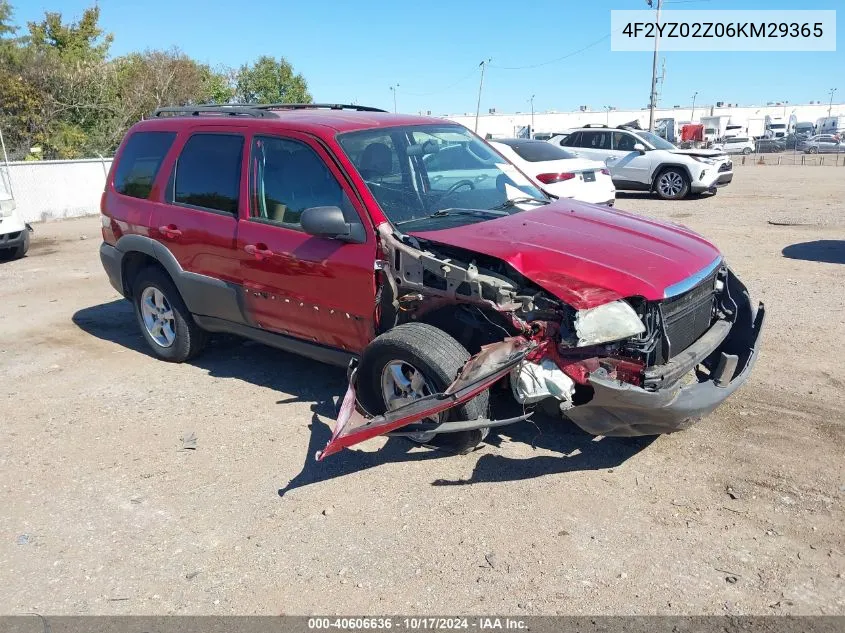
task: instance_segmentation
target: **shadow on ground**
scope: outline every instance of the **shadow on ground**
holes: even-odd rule
[[[787,246],[781,251],[784,257],[791,259],[828,263],[845,264],[845,240],[817,240],[815,241],[798,243]]]
[[[346,389],[346,371],[233,336],[214,335],[206,351],[189,363],[216,377],[233,377],[286,394],[294,394],[278,399],[279,405],[301,402],[311,402],[310,438],[301,471],[277,492],[282,497],[291,490],[393,462],[419,461],[442,458],[446,454],[420,448],[405,438],[390,438],[380,450],[373,452],[347,449],[320,462],[315,461],[315,453],[324,448],[330,438],[338,400]],[[435,480],[431,485],[440,486],[521,480],[557,473],[610,468],[617,466],[650,444],[656,438],[597,438],[583,432],[571,423],[538,413],[531,420],[495,429],[470,458],[477,459],[471,477],[465,480]],[[90,335],[149,356],[147,345],[140,333],[131,304],[123,299],[79,310],[72,317],[74,324]],[[528,458],[511,458],[502,454],[502,445],[508,442],[523,442],[546,454]],[[495,416],[510,417],[519,413],[513,410],[515,404],[503,394],[493,398]]]

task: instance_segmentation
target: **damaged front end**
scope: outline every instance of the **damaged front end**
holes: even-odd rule
[[[590,434],[626,436],[660,434],[681,430],[716,407],[746,381],[756,358],[764,316],[763,304],[753,307],[746,289],[719,257],[701,272],[667,290],[662,301],[635,297],[620,300],[610,290],[596,289],[606,302],[577,310],[499,259],[397,233],[387,222],[378,227],[382,253],[376,267],[380,276],[376,322],[380,333],[410,321],[430,322],[445,330],[469,350],[477,350],[446,389],[380,415],[371,416],[356,398],[357,368],[351,367],[349,388],[343,400],[331,440],[317,460],[380,434],[446,433],[499,426],[527,419],[531,414],[500,420],[484,419],[437,422],[437,414],[461,405],[501,380],[508,380],[515,400],[525,406],[553,401],[562,414]]]

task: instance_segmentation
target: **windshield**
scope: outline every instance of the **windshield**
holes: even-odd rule
[[[542,204],[548,198],[510,163],[463,127],[454,125],[423,125],[383,128],[344,133],[338,136],[339,143],[354,165],[384,213],[393,224],[403,224],[404,229],[433,230],[486,220],[534,207],[538,203],[520,202],[519,206],[505,204],[512,199],[535,198]]]
[[[645,140],[655,148],[657,149],[672,150],[677,149],[676,146],[653,133],[646,131],[636,131],[638,136]]]
[[[769,127],[771,129],[783,129],[786,127],[785,124],[770,124]]]

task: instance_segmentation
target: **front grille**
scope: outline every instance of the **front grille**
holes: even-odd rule
[[[685,293],[665,300],[660,303],[664,326],[664,332],[669,344],[669,348],[667,358],[672,358],[694,343],[710,326],[713,313],[716,271],[715,271],[698,285]]]
[[[732,161],[727,161],[729,162],[724,163],[719,167],[718,172],[723,172],[730,171],[732,168]]]
[[[20,236],[21,232],[13,232],[4,235],[0,235],[0,241],[10,241],[18,239]]]

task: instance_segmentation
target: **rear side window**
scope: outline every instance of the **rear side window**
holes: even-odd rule
[[[176,136],[176,132],[136,132],[127,141],[117,165],[114,180],[115,190],[121,194],[140,199],[148,198],[154,181],[164,158],[173,143]]]
[[[611,149],[611,136],[609,132],[600,132],[586,131],[581,133],[581,137],[580,146],[585,148],[594,149],[600,149],[607,150]]]
[[[570,134],[560,141],[560,145],[567,147],[576,147],[580,146],[581,132],[575,132]]]
[[[189,137],[177,161],[175,172],[173,200],[177,203],[234,214],[238,213],[241,170],[244,138],[238,135],[200,133]]]
[[[543,141],[533,142],[530,141],[522,143],[514,143],[509,145],[520,158],[529,162],[538,162],[577,158],[574,154],[570,153],[558,146]]]

